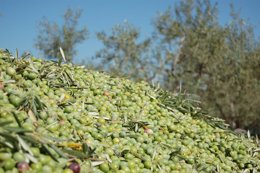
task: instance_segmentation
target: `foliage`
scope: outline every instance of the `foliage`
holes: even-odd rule
[[[63,17],[64,21],[64,25],[60,26],[56,23],[52,23],[46,19],[44,19],[40,22],[39,27],[39,32],[35,45],[38,49],[44,53],[44,56],[49,58],[50,59],[61,59],[62,57],[60,50],[60,46],[62,48],[65,53],[67,61],[71,62],[76,54],[75,45],[84,41],[87,37],[88,31],[86,27],[77,30],[78,21],[82,13],[82,11],[81,10],[77,10],[73,11],[73,10],[69,8],[65,13]]]
[[[125,23],[117,25],[112,28],[112,31],[109,35],[104,32],[97,32],[97,38],[104,44],[104,48],[96,53],[96,58],[100,58],[102,59],[100,68],[104,68],[105,70],[109,71],[113,74],[120,74],[124,75],[126,74],[131,77],[135,79],[146,79],[153,78],[151,62],[150,63],[147,54],[149,47],[151,43],[150,39],[146,39],[140,42],[140,34],[137,28],[127,22],[123,22]]]
[[[218,21],[217,14],[217,5],[212,5],[209,0],[181,1],[180,4],[173,9],[169,9],[157,18],[155,25],[157,33],[161,40],[161,44],[166,45],[169,49],[162,52],[168,60],[168,62],[171,67],[165,79],[164,83],[165,87],[173,91],[179,86],[189,93],[196,94],[202,101],[205,107],[226,120],[235,128],[254,128],[249,126],[258,120],[259,122],[259,103],[260,99],[259,78],[259,66],[260,62],[259,55],[259,46],[254,38],[253,32],[253,28],[245,23],[231,8],[231,13],[232,21],[229,25],[221,26]]]

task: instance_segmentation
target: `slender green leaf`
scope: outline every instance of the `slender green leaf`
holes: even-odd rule
[[[0,122],[0,127],[6,126],[14,122],[12,121],[2,121],[4,122]]]
[[[86,159],[87,157],[88,156],[84,153],[76,150],[68,149],[62,149],[62,151],[72,156],[82,159]]]
[[[55,157],[49,149],[48,145],[46,144],[44,144],[42,145],[44,149],[50,157],[54,160],[58,162],[57,158]]]

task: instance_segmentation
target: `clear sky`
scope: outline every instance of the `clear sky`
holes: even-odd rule
[[[152,21],[158,13],[166,10],[170,6],[172,6],[180,0],[83,0],[33,0],[0,0],[0,48],[7,48],[11,51],[14,52],[17,47],[20,52],[29,51],[36,56],[40,56],[40,52],[33,46],[38,33],[37,27],[40,20],[45,17],[51,21],[62,24],[62,16],[68,7],[84,10],[79,22],[81,26],[86,25],[90,31],[89,39],[77,46],[78,54],[76,58],[76,62],[82,59],[93,56],[96,51],[102,48],[102,44],[95,38],[95,33],[99,31],[110,31],[115,24],[122,23],[125,19],[139,28],[143,37],[149,36],[153,30]],[[219,0],[219,18],[221,23],[228,22],[229,10],[229,5],[232,1],[236,9],[241,11],[241,16],[255,26],[255,31],[257,36],[260,36],[260,16],[259,14],[260,0]],[[212,0],[212,2],[216,2],[217,0]]]

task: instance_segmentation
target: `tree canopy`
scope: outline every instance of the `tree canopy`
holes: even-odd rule
[[[43,52],[44,56],[50,59],[61,59],[62,57],[60,50],[61,47],[64,52],[65,52],[67,62],[71,62],[72,61],[77,52],[75,48],[77,44],[82,42],[87,38],[88,32],[87,28],[86,27],[80,28],[82,29],[77,29],[78,21],[82,13],[82,10],[75,10],[75,11],[70,8],[68,8],[63,17],[64,21],[64,25],[60,26],[56,23],[52,23],[46,19],[43,19],[39,24],[39,33],[37,37],[35,45],[37,49],[38,49]]]
[[[158,17],[155,23],[156,30],[161,39],[161,44],[165,44],[173,50],[166,53],[172,61],[169,61],[171,68],[168,72],[165,82],[165,87],[173,91],[181,83],[183,89],[187,92],[197,95],[205,107],[213,114],[225,119],[230,123],[233,128],[248,128],[258,120],[260,111],[259,107],[260,99],[259,76],[260,59],[259,58],[259,44],[255,39],[252,26],[248,24],[231,8],[231,13],[232,23],[222,26],[219,22],[218,17],[217,4],[212,5],[209,0],[191,0],[187,1],[183,1],[173,9],[169,9],[165,13]],[[252,99],[254,94],[258,95]]]
[[[150,39],[146,39],[140,42],[140,34],[137,28],[127,22],[117,25],[112,28],[112,32],[108,34],[104,32],[98,32],[97,37],[103,44],[105,47],[96,53],[96,58],[101,58],[102,62],[100,67],[113,73],[121,74],[126,76],[126,74],[132,78],[137,79],[143,79],[151,77],[149,71],[151,63],[148,62],[148,58],[147,53],[151,42]]]

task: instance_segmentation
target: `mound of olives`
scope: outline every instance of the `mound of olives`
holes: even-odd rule
[[[191,107],[188,111],[182,111],[185,105],[174,106],[170,101],[175,99],[173,95],[166,95],[166,99],[162,99],[162,90],[152,87],[145,82],[136,83],[124,78],[113,77],[100,72],[88,70],[83,67],[70,64],[60,64],[50,61],[46,61],[32,57],[28,58],[13,58],[9,52],[1,50],[0,55],[0,172],[33,172],[37,173],[41,172],[74,173],[85,172],[104,173],[143,173],[158,172],[162,173],[179,172],[195,173],[204,172],[260,172],[260,161],[259,146],[256,140],[246,135],[239,135],[221,126],[226,124],[217,125],[217,120],[198,116],[195,107]]]

